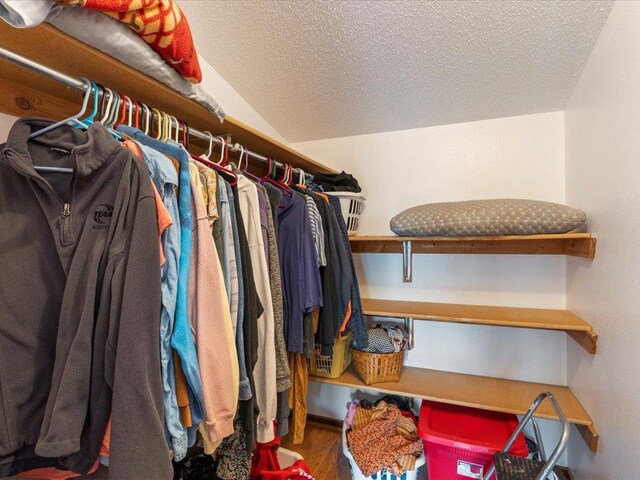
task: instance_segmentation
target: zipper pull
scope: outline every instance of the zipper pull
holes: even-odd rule
[[[65,202],[63,212],[61,219],[65,219],[71,215],[70,204]]]

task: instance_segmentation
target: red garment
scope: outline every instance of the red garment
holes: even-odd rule
[[[17,478],[32,479],[59,480],[66,480],[72,478],[78,477],[81,475],[71,471],[62,470],[52,467],[40,468],[31,470],[18,474]],[[95,463],[89,472],[89,474],[94,473],[100,465],[97,459]]]
[[[185,16],[174,0],[53,0],[64,7],[77,6],[102,12],[129,26],[167,63],[191,83],[201,83],[202,75],[190,28]]]
[[[299,460],[292,466],[281,470],[268,472],[263,472],[261,478],[263,480],[314,480],[314,477],[310,474],[310,470],[307,464],[303,460]]]
[[[258,443],[253,453],[252,466],[250,476],[250,480],[315,480],[311,473],[309,468],[303,460],[299,460],[289,467],[285,468],[281,468],[277,456],[277,451],[280,446],[281,438],[276,436],[272,442],[262,444]]]
[[[60,480],[66,480],[72,478],[78,477],[81,475],[71,471],[61,470],[56,468],[51,467],[47,468],[40,468],[22,472],[18,476],[18,478],[31,479]],[[111,419],[109,419],[102,442],[99,455],[102,457],[109,457],[110,451]],[[98,459],[95,463],[88,474],[94,473],[100,466]]]

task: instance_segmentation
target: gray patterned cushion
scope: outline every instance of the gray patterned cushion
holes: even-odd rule
[[[523,235],[565,233],[576,230],[586,222],[585,212],[563,205],[549,202],[515,199],[493,199],[455,202],[435,203],[422,205],[410,208],[393,217],[390,223],[391,230],[396,234],[402,236],[439,236],[446,237]]]

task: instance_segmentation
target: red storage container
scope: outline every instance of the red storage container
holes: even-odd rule
[[[493,463],[494,455],[502,449],[518,425],[517,417],[513,415],[433,402],[423,401],[419,417],[419,435],[424,441],[429,480],[461,480],[476,479],[481,480]],[[526,457],[528,452],[524,436],[520,435],[510,451],[514,455]]]

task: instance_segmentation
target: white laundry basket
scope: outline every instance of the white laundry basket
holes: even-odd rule
[[[350,468],[351,472],[352,480],[418,480],[418,472],[420,467],[424,466],[426,461],[424,452],[424,448],[416,462],[415,469],[411,471],[406,471],[399,477],[385,470],[382,470],[368,477],[365,477],[357,465],[349,450],[346,436],[347,428],[343,422],[342,439],[343,453],[349,461]]]
[[[359,220],[361,215],[365,208],[366,197],[360,193],[344,192],[324,192],[328,195],[334,196],[339,199],[342,212],[347,228],[349,236],[355,236],[359,227]]]

